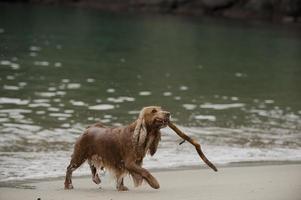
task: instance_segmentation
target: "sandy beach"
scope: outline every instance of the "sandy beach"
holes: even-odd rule
[[[29,199],[36,199],[40,198],[41,200],[50,199],[70,199],[74,200],[91,199],[140,199],[144,200],[167,199],[186,199],[190,200],[194,199],[198,200],[202,199],[225,200],[242,200],[240,199],[249,200],[259,199],[270,200],[301,200],[301,164],[290,164],[288,165],[243,166],[241,167],[226,167],[222,168],[216,173],[209,169],[200,169],[180,170],[153,172],[154,176],[159,180],[161,187],[158,191],[151,188],[146,184],[136,189],[127,177],[126,183],[129,187],[130,191],[126,192],[119,192],[115,190],[114,181],[105,181],[100,187],[92,182],[89,177],[74,178],[73,183],[76,189],[70,190],[63,190],[63,177],[53,180],[21,184],[16,187],[0,187],[0,200]]]

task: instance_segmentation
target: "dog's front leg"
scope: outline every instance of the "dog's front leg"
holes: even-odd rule
[[[160,188],[160,186],[157,180],[145,169],[141,167],[135,163],[133,162],[128,162],[130,163],[125,163],[125,167],[129,172],[133,172],[138,174],[142,176],[148,183],[152,188],[156,189]]]

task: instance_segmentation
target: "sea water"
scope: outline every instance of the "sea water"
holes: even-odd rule
[[[1,5],[0,10],[0,181],[63,176],[69,161],[75,140],[82,133],[86,126],[99,121],[107,125],[116,126],[128,124],[137,118],[141,107],[151,105],[159,105],[171,112],[172,120],[186,133],[200,142],[205,153],[212,162],[218,165],[236,162],[257,161],[301,161],[301,31],[299,26],[277,25],[264,23],[210,19],[195,17],[160,15],[142,15],[107,13],[89,9],[19,5],[9,6]],[[182,166],[205,165],[200,160],[193,147],[187,142],[179,146],[181,139],[169,129],[165,127],[162,131],[162,139],[155,157],[146,157],[144,164],[146,168],[172,168]],[[73,175],[90,174],[88,167],[85,165]]]

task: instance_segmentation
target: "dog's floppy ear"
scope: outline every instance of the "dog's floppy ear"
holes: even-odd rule
[[[142,109],[140,112],[134,132],[133,136],[133,140],[135,145],[139,146],[143,145],[146,139],[147,135],[147,130],[146,130],[144,117],[145,109]]]
[[[152,157],[156,152],[158,147],[158,145],[161,139],[161,132],[159,131],[157,131],[155,135],[155,137],[151,144],[149,148],[149,152]]]

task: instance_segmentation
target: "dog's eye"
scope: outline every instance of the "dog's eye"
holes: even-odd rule
[[[153,108],[152,113],[156,113],[157,111],[158,110],[154,109]]]

